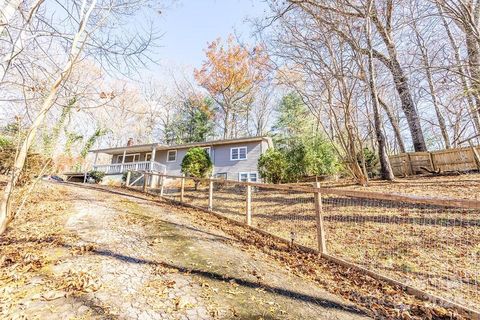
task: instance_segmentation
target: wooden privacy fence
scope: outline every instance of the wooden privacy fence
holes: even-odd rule
[[[327,188],[323,188],[317,183],[310,186],[294,186],[232,181],[219,179],[197,179],[189,177],[154,174],[142,173],[141,186],[132,187],[163,198],[210,212],[216,215],[273,237],[280,241],[291,244],[300,250],[319,253],[324,258],[347,267],[356,269],[373,277],[401,287],[420,298],[431,300],[447,307],[455,308],[471,318],[480,319],[479,303],[480,299],[480,201],[459,199],[442,199]],[[127,186],[130,182],[128,173]]]
[[[389,157],[393,171],[395,176],[406,176],[428,172],[422,168],[437,172],[454,171],[465,171],[480,170],[480,147],[469,146],[471,147],[448,149],[430,152],[420,152],[406,153],[395,155]]]

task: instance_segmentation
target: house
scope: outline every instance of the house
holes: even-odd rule
[[[173,175],[181,175],[181,165],[183,157],[190,148],[197,147],[204,148],[209,154],[213,164],[213,176],[217,178],[254,182],[260,179],[257,168],[259,157],[269,148],[274,146],[270,137],[251,137],[247,138],[232,139],[174,145],[166,145],[158,143],[134,145],[131,138],[125,147],[92,150],[89,152],[95,154],[95,161],[93,165],[93,170],[106,172],[105,180],[120,180],[124,172],[131,171],[149,171]],[[111,156],[109,164],[97,164],[98,154],[107,154]]]

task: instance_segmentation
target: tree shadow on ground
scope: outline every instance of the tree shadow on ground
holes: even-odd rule
[[[241,286],[253,289],[262,289],[268,292],[291,299],[303,302],[312,303],[324,308],[334,309],[358,315],[367,315],[363,311],[355,307],[328,299],[321,298],[282,288],[276,287],[266,284],[258,282],[254,282],[247,280],[200,269],[190,268],[164,262],[132,257],[118,253],[105,249],[93,249],[91,252],[98,255],[114,258],[123,262],[137,264],[156,266],[167,268],[174,269],[181,273],[199,276],[203,278],[207,278],[212,280],[226,282],[234,282]]]

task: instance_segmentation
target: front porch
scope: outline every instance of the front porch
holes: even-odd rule
[[[140,161],[136,162],[115,163],[111,164],[93,164],[93,170],[98,171],[104,172],[106,174],[122,174],[128,171],[149,171],[161,173],[166,173],[166,166],[158,162],[152,161]]]

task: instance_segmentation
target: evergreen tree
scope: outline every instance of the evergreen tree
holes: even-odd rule
[[[179,111],[175,116],[169,126],[165,128],[165,142],[169,144],[176,144],[198,142],[203,142],[207,140],[209,136],[213,136],[214,132],[214,126],[213,117],[214,113],[213,106],[213,101],[209,98],[203,98],[199,99],[195,97],[191,97],[184,101]]]
[[[294,141],[313,134],[314,120],[311,114],[299,95],[296,93],[292,92],[283,97],[277,111],[278,115],[273,127],[274,135],[274,139],[277,147],[281,149],[289,147],[293,145]]]

